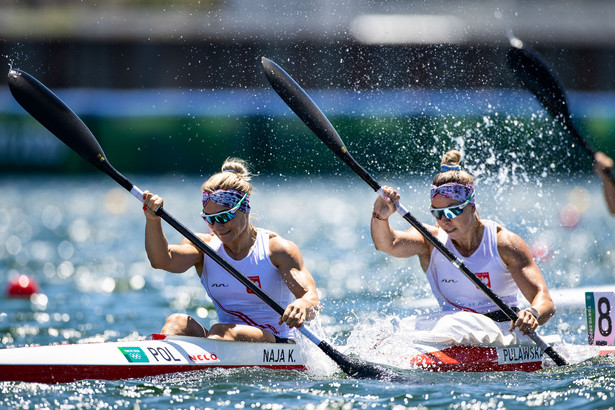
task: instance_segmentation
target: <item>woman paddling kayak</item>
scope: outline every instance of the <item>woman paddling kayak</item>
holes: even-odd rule
[[[146,217],[145,248],[152,267],[175,273],[182,273],[194,266],[217,311],[219,321],[208,330],[187,314],[174,314],[168,317],[161,333],[167,334],[199,336],[217,339],[258,342],[288,342],[292,335],[291,328],[303,326],[304,321],[313,319],[319,309],[319,299],[313,277],[305,266],[300,251],[295,244],[270,231],[254,227],[250,221],[250,195],[252,191],[247,164],[241,159],[228,158],[222,166],[222,171],[211,176],[201,187],[203,211],[201,215],[211,230],[209,234],[199,234],[200,238],[279,303],[283,306],[287,306],[283,315],[279,315],[221,267],[187,240],[177,245],[169,244],[163,232],[160,218],[153,211],[163,206],[163,199],[147,191],[144,192],[144,212]]]
[[[511,331],[518,328],[524,335],[547,322],[555,314],[555,307],[541,272],[533,260],[529,248],[519,236],[496,223],[479,217],[475,203],[474,181],[472,175],[460,169],[461,157],[460,151],[452,150],[444,155],[440,172],[433,180],[431,191],[431,212],[436,219],[437,225],[424,225],[435,236],[506,303],[514,308],[518,306],[517,294],[519,289],[531,306],[518,312],[518,320],[511,324]],[[395,257],[407,257],[418,256],[422,267],[426,274],[433,293],[444,311],[466,311],[485,314],[498,322],[508,319],[491,300],[467,278],[414,228],[404,231],[393,230],[387,220],[396,210],[394,204],[400,200],[399,194],[392,187],[382,187],[387,199],[379,197],[375,201],[371,222],[371,235],[377,249]]]

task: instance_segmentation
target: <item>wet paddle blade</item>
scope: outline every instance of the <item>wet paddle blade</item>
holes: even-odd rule
[[[345,373],[354,378],[361,379],[373,379],[405,383],[413,383],[409,380],[392,371],[381,366],[365,362],[351,358],[332,348],[329,344],[322,340],[318,345]]]
[[[341,159],[366,182],[371,186],[374,191],[378,191],[380,186],[350,154],[341,138],[326,116],[302,88],[297,84],[295,80],[278,65],[274,62],[262,56],[262,65],[266,76],[272,87],[288,106],[329,149],[333,152]]]
[[[31,75],[21,70],[11,69],[8,74],[8,83],[10,91],[17,102],[34,118],[65,144],[83,158],[113,178],[125,188],[130,191],[132,184],[111,166],[98,142],[91,132],[78,116],[58,97],[44,85]]]
[[[507,63],[516,77],[538,100],[548,113],[570,131],[580,145],[593,159],[596,151],[591,147],[575,126],[570,113],[568,102],[564,89],[555,73],[541,56],[534,50],[525,45],[519,40],[511,41],[512,45],[507,52]]]
[[[347,152],[346,148],[339,135],[330,122],[320,109],[305,92],[281,67],[271,60],[263,57],[261,61],[266,77],[276,92],[305,124],[333,151],[339,155]]]
[[[521,48],[515,47],[510,47],[507,53],[507,63],[519,81],[530,91],[531,91],[548,113],[554,118],[563,121],[570,116],[567,100],[563,88],[556,75],[538,53],[526,47]]]

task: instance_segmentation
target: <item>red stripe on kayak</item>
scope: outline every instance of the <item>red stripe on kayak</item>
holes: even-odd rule
[[[482,363],[474,363],[452,364],[437,363],[418,366],[423,369],[434,372],[470,372],[474,373],[479,372],[510,372],[514,371],[527,372],[533,372],[543,369],[542,362],[518,363],[501,364],[484,362]]]
[[[615,355],[615,346],[611,346],[607,347],[606,346],[602,346],[600,349],[600,353],[599,354],[600,356],[604,356]]]
[[[425,353],[420,354],[408,359],[410,364],[427,370],[439,372],[480,372],[503,371],[517,371],[532,372],[542,369],[542,361],[538,361],[522,363],[508,363],[502,364],[498,363],[497,349],[493,348],[461,346],[454,346],[442,350]]]
[[[253,367],[282,370],[296,370],[301,371],[306,369],[304,365],[269,365],[247,366],[219,365],[213,366],[181,365],[150,366],[146,365],[0,365],[0,381],[31,382],[49,384],[65,383],[88,379],[103,380],[116,380],[138,378],[174,373],[221,368]]]

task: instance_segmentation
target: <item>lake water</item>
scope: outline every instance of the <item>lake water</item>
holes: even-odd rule
[[[139,338],[159,331],[168,313],[189,312],[207,325],[213,320],[202,307],[212,307],[193,270],[179,276],[150,268],[143,247],[144,220],[140,204],[105,175],[84,176],[0,175],[0,284],[21,272],[36,278],[44,296],[29,300],[0,297],[0,336],[3,347]],[[574,351],[567,357],[574,365],[531,373],[441,374],[418,370],[396,370],[416,383],[411,384],[351,379],[329,364],[317,349],[308,352],[309,371],[301,373],[251,369],[211,371],[148,379],[116,381],[86,381],[54,386],[19,383],[0,383],[0,406],[8,408],[264,408],[268,409],[381,408],[507,408],[563,406],[570,408],[606,408],[615,406],[615,360],[609,359],[580,362]],[[255,191],[251,200],[256,225],[270,229],[297,243],[318,285],[324,308],[316,333],[335,344],[344,344],[359,326],[367,338],[374,337],[392,320],[431,310],[434,302],[417,260],[396,260],[374,250],[368,231],[374,192],[354,175],[331,177],[261,175],[254,179]],[[481,217],[496,220],[523,237],[535,252],[540,267],[558,305],[558,313],[539,333],[560,335],[567,344],[587,344],[584,290],[615,284],[615,256],[613,252],[615,219],[607,214],[597,177],[589,175],[578,177],[545,178],[531,177],[519,181],[487,179],[478,186],[477,201]],[[200,218],[200,177],[129,175],[133,183],[164,196],[166,210],[195,232],[207,228]],[[429,177],[408,179],[384,177],[378,182],[400,187],[403,204],[421,221],[433,222],[428,212]],[[182,240],[168,225],[165,230],[171,242]],[[409,226],[400,216],[391,218],[397,229]]]

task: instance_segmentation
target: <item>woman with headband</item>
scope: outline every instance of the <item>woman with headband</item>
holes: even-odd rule
[[[279,315],[225,270],[186,239],[179,245],[169,245],[162,229],[161,219],[153,211],[163,205],[163,199],[146,191],[143,197],[146,220],[145,239],[145,248],[152,267],[175,273],[182,273],[194,266],[218,314],[218,322],[208,330],[187,314],[174,314],[168,317],[161,333],[167,334],[199,336],[217,339],[258,342],[288,342],[293,335],[292,328],[302,326],[304,321],[313,319],[319,309],[319,299],[313,277],[305,266],[300,251],[295,244],[270,231],[254,227],[250,221],[250,196],[252,189],[246,163],[241,159],[228,158],[222,166],[222,171],[210,177],[201,187],[203,210],[201,215],[211,230],[209,234],[199,234],[200,238],[281,305],[287,306],[283,315]]]
[[[518,328],[524,335],[547,322],[555,314],[555,307],[541,272],[533,260],[528,246],[519,236],[494,222],[480,218],[476,209],[473,176],[460,169],[461,155],[456,149],[446,153],[443,158],[441,172],[434,178],[431,189],[431,212],[436,220],[436,225],[425,225],[428,230],[449,249],[508,305],[518,312],[518,320],[511,324],[511,331]],[[496,321],[503,322],[508,320],[505,314],[457,268],[426,240],[420,232],[414,228],[404,231],[393,230],[387,219],[396,211],[395,204],[401,197],[392,187],[383,187],[386,199],[378,197],[374,205],[371,223],[371,232],[376,249],[396,257],[407,257],[418,256],[421,266],[426,273],[431,289],[443,311],[466,311],[484,314]],[[518,311],[518,289],[530,304],[529,308]]]

